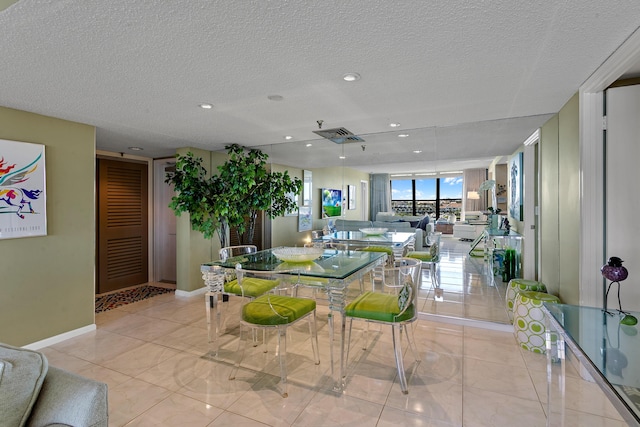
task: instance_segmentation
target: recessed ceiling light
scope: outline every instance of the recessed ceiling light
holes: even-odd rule
[[[392,127],[399,127],[400,125],[400,123],[394,122],[395,123],[390,123],[389,126]]]
[[[291,140],[293,137],[289,135],[287,135],[283,137],[285,138],[283,139],[287,140]]]
[[[306,147],[310,147],[314,144],[311,143],[308,143],[307,142]]]
[[[413,153],[418,154],[422,152],[422,150],[413,150]]]
[[[272,101],[282,101],[284,98],[280,95],[270,95],[266,97]]]
[[[461,171],[445,171],[439,173],[441,174],[461,174],[464,172],[460,170]]]
[[[434,172],[430,173],[416,173],[415,176],[432,176],[437,174]]]
[[[199,104],[199,107],[203,109],[212,109],[213,107],[213,105],[209,103],[203,103]]]
[[[139,147],[128,147],[129,150],[134,151],[143,151],[143,148]]]
[[[403,138],[405,138],[409,136],[409,134],[398,134],[398,137]]]
[[[357,73],[346,73],[343,77],[344,80],[348,82],[351,82],[359,80],[362,77]]]
[[[342,155],[338,157],[341,159],[346,159],[346,156]]]

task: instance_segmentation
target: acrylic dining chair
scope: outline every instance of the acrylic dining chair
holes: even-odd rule
[[[240,287],[234,273],[226,271],[219,276],[219,281],[214,283],[205,294],[207,327],[209,343],[215,342],[216,344],[214,351],[217,352],[217,341],[220,335],[221,309],[219,302],[217,299],[221,294],[225,299],[225,296],[238,296],[244,298],[254,299],[270,291],[277,286],[278,282],[271,280],[265,280],[257,278],[245,281],[244,286]],[[240,245],[221,248],[219,254],[220,260],[227,261],[229,258],[257,252],[257,247],[254,245]],[[211,319],[211,308],[215,306],[216,326],[215,335],[212,336]]]
[[[282,391],[281,392],[282,397],[288,397],[287,378],[287,335],[287,328],[292,325],[306,318],[309,320],[309,330],[311,338],[314,361],[316,365],[320,363],[318,348],[318,342],[316,324],[316,303],[314,299],[302,298],[285,295],[278,293],[268,293],[248,302],[242,306],[241,314],[239,348],[239,356],[229,377],[230,381],[235,379],[245,354],[248,340],[244,339],[243,328],[261,329],[265,331],[270,329],[276,331],[278,338],[278,350]],[[247,281],[258,278],[262,280],[274,280],[274,271],[255,271],[242,269],[239,264],[236,268],[236,277],[241,288]],[[280,283],[278,290],[286,292],[299,285],[299,280],[295,280],[296,275],[287,275],[290,280],[284,283],[282,277],[288,271],[277,271]],[[301,278],[298,272],[297,279]],[[264,343],[266,350],[266,339]]]
[[[402,347],[402,334],[406,334],[407,342],[417,364],[419,360],[414,346],[413,331],[410,326],[417,318],[419,311],[417,307],[418,283],[422,264],[418,259],[400,257],[395,259],[393,265],[385,267],[384,280],[384,288],[379,291],[367,291],[345,307],[344,315],[349,322],[346,355],[345,360],[348,360],[351,343],[353,319],[367,321],[367,327],[364,331],[364,342],[363,349],[367,348],[368,342],[367,331],[369,323],[375,323],[391,326],[396,366],[401,389],[404,394],[408,393],[407,379],[405,374]]]
[[[428,266],[429,268],[431,281],[434,288],[438,289],[440,286],[437,276],[437,266],[440,260],[441,237],[443,233],[439,232],[432,232],[427,235],[427,240],[428,250],[422,251],[411,251],[407,253],[406,257],[413,258],[420,260],[424,266]]]

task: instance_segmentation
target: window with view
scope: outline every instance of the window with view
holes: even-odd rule
[[[462,205],[463,175],[456,175],[447,177],[424,179],[400,179],[391,181],[392,209],[399,215],[422,216],[428,214],[435,220],[441,216],[454,214],[459,219]]]

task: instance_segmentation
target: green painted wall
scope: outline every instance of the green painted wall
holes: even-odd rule
[[[200,265],[217,259],[220,246],[219,238],[215,235],[212,239],[206,240],[200,232],[192,230],[188,214],[184,213],[177,217],[176,228],[176,251],[177,281],[176,286],[178,290],[189,292],[202,288],[204,285]],[[219,165],[223,164],[227,157],[226,153],[214,152],[193,148],[182,148],[177,150],[177,154],[184,155],[191,151],[196,157],[202,158],[204,168],[210,172]]]
[[[558,113],[541,128],[540,147],[540,218],[541,270],[540,278],[547,286],[549,292],[559,296],[564,303],[579,304],[579,228],[580,220],[579,197],[579,107],[578,96],[576,93]]]
[[[21,346],[94,324],[95,291],[94,276],[95,254],[95,127],[1,107],[0,108],[0,139],[45,144],[47,226],[48,236],[0,240],[0,258],[2,262],[2,278],[0,282],[0,342]],[[0,153],[7,158],[7,153]]]

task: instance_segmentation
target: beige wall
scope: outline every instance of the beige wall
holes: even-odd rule
[[[94,324],[95,291],[94,276],[95,254],[95,127],[0,107],[0,139],[45,144],[47,227],[48,236],[4,240],[0,240],[0,257],[2,261],[2,279],[0,283],[0,342],[21,346]],[[8,153],[0,153],[8,159]]]
[[[199,231],[192,230],[188,214],[184,213],[177,217],[176,226],[176,286],[179,291],[190,292],[202,288],[204,284],[200,270],[201,264],[218,259],[220,244],[217,233],[210,239],[205,239]],[[177,154],[184,155],[190,152],[196,157],[202,158],[203,167],[210,172],[223,163],[227,158],[226,153],[214,152],[193,148],[182,148],[177,150]]]
[[[368,206],[364,206],[360,197],[360,181],[369,181],[369,174],[346,168],[336,167],[338,168],[321,168],[312,170],[312,206],[313,230],[322,229],[328,220],[320,218],[321,207],[320,188],[333,188],[342,189],[344,198],[347,198],[347,186],[353,184],[356,188],[356,209],[352,210],[344,209],[342,218],[360,220],[363,210],[368,213]],[[301,246],[311,240],[311,231],[298,232],[298,216],[286,216],[272,219],[272,247],[283,246]],[[292,177],[303,178],[303,170],[281,165],[273,165],[273,170],[280,172],[287,170]]]
[[[547,286],[550,292],[559,296],[564,303],[579,304],[579,228],[580,220],[579,197],[579,109],[578,97],[576,93],[558,113],[541,128],[540,147],[540,218],[541,270],[540,278]]]

